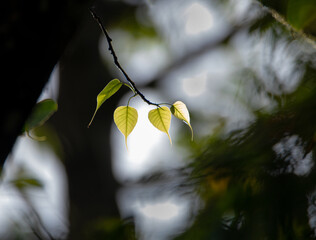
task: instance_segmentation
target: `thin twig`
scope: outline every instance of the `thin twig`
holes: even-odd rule
[[[16,188],[17,192],[28,208],[29,211],[32,216],[29,216],[29,223],[34,235],[40,240],[44,239],[49,240],[55,240],[55,239],[46,227],[43,222],[42,219],[32,203],[25,192],[21,189]],[[32,223],[32,221],[33,220],[36,222]]]
[[[150,105],[154,105],[158,107],[159,107],[159,104],[151,102],[140,92],[136,86],[136,85],[131,79],[119,63],[118,58],[112,45],[112,40],[109,35],[103,24],[101,20],[94,11],[90,8],[90,11],[94,19],[96,20],[105,36],[108,43],[108,49],[113,57],[114,62],[115,64],[122,73],[124,76],[136,93],[138,95],[142,98],[143,101]]]

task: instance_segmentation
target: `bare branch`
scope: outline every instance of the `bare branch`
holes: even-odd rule
[[[150,105],[154,105],[158,107],[159,107],[159,104],[149,101],[140,91],[136,86],[136,84],[131,79],[119,63],[118,58],[112,45],[112,40],[109,35],[103,24],[101,20],[94,11],[90,8],[90,11],[94,19],[96,20],[105,36],[108,43],[109,48],[108,49],[113,57],[114,62],[115,64],[122,73],[126,79],[130,84],[133,89],[136,93],[138,95],[142,98],[143,101]]]

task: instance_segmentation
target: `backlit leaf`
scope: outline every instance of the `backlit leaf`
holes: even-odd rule
[[[98,110],[104,102],[118,91],[122,85],[122,83],[121,81],[117,79],[112,79],[114,80],[111,80],[97,96],[97,104],[96,109],[89,124],[88,123],[88,127],[90,126]]]
[[[169,131],[171,119],[171,113],[168,107],[162,106],[164,107],[159,107],[156,109],[151,110],[148,115],[148,117],[150,121],[153,125],[154,126],[161,131],[166,133],[167,134],[171,144],[172,144],[171,138],[169,134]]]
[[[172,105],[170,109],[171,109],[172,114],[179,119],[182,120],[190,127],[192,136],[191,138],[193,141],[193,131],[192,127],[190,123],[190,117],[189,112],[186,106],[183,102],[179,101],[177,101]]]
[[[136,109],[132,107],[128,106],[119,106],[114,112],[114,121],[119,130],[120,130],[125,137],[125,142],[127,148],[127,138],[134,128],[137,122],[138,118],[138,114]]]

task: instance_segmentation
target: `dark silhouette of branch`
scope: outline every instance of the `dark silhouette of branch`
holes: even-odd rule
[[[112,45],[112,40],[109,35],[103,24],[101,20],[95,12],[90,7],[90,11],[94,19],[96,20],[105,36],[108,43],[109,48],[108,49],[113,57],[114,62],[117,67],[122,73],[128,82],[129,82],[135,93],[141,97],[143,101],[150,105],[154,105],[158,107],[159,107],[159,104],[149,101],[140,91],[136,86],[136,84],[131,79],[126,72],[119,63],[118,58]]]

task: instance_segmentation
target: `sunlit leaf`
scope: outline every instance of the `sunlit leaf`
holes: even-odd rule
[[[137,122],[138,118],[138,114],[136,109],[132,107],[128,106],[119,106],[114,112],[114,121],[119,130],[120,130],[125,137],[125,142],[127,148],[127,138],[134,128]]]
[[[192,127],[190,123],[190,117],[189,112],[186,106],[183,102],[179,101],[177,101],[172,105],[170,109],[173,115],[179,119],[182,120],[190,127],[192,136],[191,137],[192,141],[193,139],[193,131]]]
[[[97,96],[97,105],[94,113],[91,120],[88,125],[88,127],[90,126],[98,110],[104,102],[117,92],[123,84],[119,79],[112,79]]]
[[[171,144],[172,144],[171,138],[169,134],[169,130],[171,119],[171,113],[169,109],[170,108],[163,106],[165,107],[159,107],[156,109],[154,109],[149,112],[148,117],[150,121],[155,127],[161,131],[166,133],[167,134]]]
[[[50,99],[46,99],[37,103],[28,119],[27,120],[24,127],[25,131],[28,132],[31,130],[44,124],[52,115],[54,113],[57,111],[58,107],[57,103],[54,100]]]

